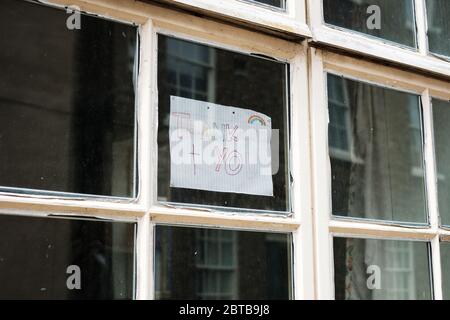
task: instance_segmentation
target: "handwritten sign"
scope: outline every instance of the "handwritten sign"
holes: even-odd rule
[[[170,125],[169,129],[170,143],[171,167],[170,183],[171,187],[220,192],[269,196],[273,196],[271,145],[272,124],[271,118],[265,115],[251,110],[226,106],[178,97],[171,95]]]

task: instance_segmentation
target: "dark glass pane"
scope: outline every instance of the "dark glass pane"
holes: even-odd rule
[[[324,19],[326,23],[340,27],[363,33],[390,41],[411,47],[416,47],[415,23],[414,8],[414,0],[362,0],[358,1],[352,0],[323,0]],[[375,7],[375,11],[370,10]]]
[[[88,220],[80,220],[53,218],[39,218],[8,216],[0,216],[0,299],[130,299],[134,298],[134,262],[135,224],[127,223],[116,223]],[[78,280],[72,276],[79,276],[80,289],[74,288]],[[79,272],[68,269],[71,265],[79,267]]]
[[[429,48],[431,52],[447,56],[450,56],[450,22],[448,17],[450,16],[450,2],[447,0],[427,0],[426,3],[427,7],[428,27],[428,32]]]
[[[161,226],[156,226],[156,299],[257,299],[286,300],[290,298],[291,279],[290,270],[291,261],[290,257],[291,237],[286,234],[263,233]]]
[[[134,67],[136,47],[136,27],[85,15],[81,16],[81,29],[69,30],[65,24],[70,15],[66,11],[24,1],[2,0],[0,4],[0,111],[0,186],[97,195],[129,197],[133,196],[135,100],[134,79]]]
[[[425,300],[432,299],[432,293],[429,254],[429,245],[425,242],[344,238],[334,238],[335,299],[340,300]]]
[[[450,226],[450,165],[449,167],[450,153],[449,137],[450,129],[450,102],[435,99],[432,101],[433,109],[433,121],[435,144],[435,148],[437,165],[438,197],[439,211],[441,223],[443,225]]]
[[[329,145],[332,173],[332,196],[333,214],[339,216],[418,223],[427,223],[421,115],[421,108],[419,96],[344,78],[329,73],[328,78],[328,90],[330,119],[329,130]],[[346,118],[337,117],[337,113]]]
[[[450,300],[450,271],[449,273],[450,267],[450,243],[448,242],[443,242],[440,247],[441,259],[442,279],[443,299],[446,300]]]
[[[267,59],[215,48],[165,36],[159,35],[158,59],[159,119],[158,144],[159,148],[158,161],[158,195],[160,201],[239,208],[284,211],[288,210],[288,190],[287,139],[288,131],[287,124],[286,99],[287,87],[286,83],[287,65]],[[173,174],[172,169],[174,153],[170,153],[170,127],[173,102],[170,96],[194,99],[189,102],[195,104],[188,110],[189,114],[206,114],[206,106],[204,111],[196,108],[204,102],[208,102],[227,110],[231,107],[263,114],[271,118],[271,130],[278,131],[279,136],[273,134],[271,142],[272,160],[271,164],[273,175],[268,174],[273,191],[273,196],[261,193],[246,193],[227,189],[220,192],[212,188],[196,188],[190,185],[189,187],[171,184]],[[251,179],[256,176],[247,176],[244,188],[259,185]],[[213,174],[215,169],[220,173],[225,170],[212,164],[208,167]],[[186,171],[196,170],[197,164],[193,163],[185,166]],[[222,128],[222,122],[214,116],[215,125]],[[188,150],[193,158],[199,152]],[[195,174],[201,179],[206,179],[205,175]]]
[[[269,5],[280,8],[285,8],[285,0],[249,0],[252,1],[258,2],[260,3]]]

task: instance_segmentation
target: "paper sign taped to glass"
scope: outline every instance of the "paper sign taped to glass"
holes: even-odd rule
[[[272,130],[271,118],[263,114],[250,110],[226,106],[173,96],[171,96],[170,123],[169,129],[171,168],[170,187],[219,192],[267,196],[273,196],[272,165],[272,154],[271,150]]]

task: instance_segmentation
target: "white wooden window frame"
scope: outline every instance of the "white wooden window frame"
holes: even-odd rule
[[[307,57],[306,47],[302,44],[291,42],[262,33],[199,17],[195,17],[184,12],[153,4],[128,0],[46,0],[41,2],[64,9],[70,6],[77,6],[81,11],[117,21],[136,24],[139,28],[140,44],[137,102],[137,159],[139,170],[138,193],[136,198],[120,199],[109,197],[96,198],[86,197],[69,198],[58,196],[0,194],[0,210],[2,214],[46,217],[50,216],[100,218],[116,221],[137,223],[136,260],[136,300],[155,299],[154,231],[156,225],[175,225],[249,231],[284,233],[293,235],[292,257],[293,299],[314,299],[314,286],[313,245],[310,184],[311,180],[309,113],[308,103],[309,99]],[[158,154],[157,139],[158,128],[157,47],[157,38],[160,33],[244,53],[254,53],[272,57],[290,65],[290,122],[291,132],[290,145],[292,210],[290,216],[252,213],[244,215],[240,212],[224,212],[191,207],[177,208],[157,203],[157,158]]]
[[[313,208],[314,224],[316,280],[316,294],[318,299],[334,299],[333,236],[413,240],[429,242],[431,248],[432,272],[434,299],[442,300],[442,273],[440,259],[440,240],[450,238],[449,230],[439,226],[439,217],[437,197],[437,179],[434,153],[431,97],[450,100],[450,87],[447,82],[431,78],[406,71],[310,47],[309,52],[310,81],[311,91],[319,94],[310,94],[311,123],[313,176]],[[424,151],[426,178],[427,200],[429,219],[429,225],[415,226],[406,224],[358,219],[351,219],[332,216],[331,167],[328,147],[328,102],[326,96],[326,76],[327,72],[341,75],[374,83],[399,90],[413,92],[421,96],[425,142]]]
[[[379,39],[350,30],[346,30],[341,28],[325,24],[323,12],[323,0],[307,0],[310,27],[312,35],[312,41],[318,44],[327,45],[355,53],[373,58],[390,61],[396,64],[416,69],[441,76],[450,77],[450,58],[448,61],[429,52],[428,46],[427,31],[426,0],[414,0],[417,36],[417,51],[412,49],[404,48],[400,45],[396,45],[391,42],[381,39]]]
[[[158,0],[160,1],[197,11],[207,15],[224,19],[231,20],[235,23],[243,23],[251,27],[260,28],[270,31],[280,32],[296,38],[300,36],[307,37],[311,36],[308,24],[307,25],[305,0],[285,0],[286,4],[286,8],[282,9],[261,3],[256,2],[256,0]]]

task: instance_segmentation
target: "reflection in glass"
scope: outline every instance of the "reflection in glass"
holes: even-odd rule
[[[66,25],[68,17],[65,11],[26,1],[2,0],[0,4],[0,111],[0,187],[33,189],[95,195],[130,197],[134,195],[134,155],[135,105],[134,76],[137,27],[85,15],[81,16],[81,30],[69,30]]]
[[[290,252],[291,240],[289,235],[263,233],[177,227],[156,226],[156,299],[290,299]]]
[[[450,266],[450,243],[448,242],[442,242],[440,248],[441,257],[442,281],[443,299],[446,300],[450,300],[450,272],[449,274]]]
[[[429,245],[425,242],[399,241],[393,240],[380,240],[345,238],[334,238],[335,296],[337,300],[423,300],[432,298],[432,293],[429,257]]]
[[[0,216],[0,299],[74,299],[78,300],[89,299],[134,299],[134,264],[135,224],[129,223],[116,223],[100,221],[51,218],[39,218],[8,216]],[[74,272],[67,274],[68,266],[79,266],[81,290],[69,290],[67,280]],[[75,285],[77,280],[70,280],[70,284]]]
[[[264,4],[265,4],[279,8],[285,9],[285,4],[286,0],[250,0],[248,1],[253,1],[258,2]]]
[[[414,0],[323,0],[323,6],[325,22],[332,25],[360,32],[410,47],[416,47],[415,23],[414,10]],[[379,24],[373,18],[378,19],[377,13],[379,13]],[[375,11],[370,10],[375,7]]]
[[[450,13],[450,2],[447,0],[426,0],[428,23],[428,32],[429,50],[434,53],[450,57],[450,23],[449,19]]]
[[[284,211],[288,210],[287,147],[287,114],[286,87],[287,65],[270,60],[211,47],[195,43],[159,35],[158,54],[159,119],[158,144],[158,195],[160,201],[217,206],[234,208],[257,209],[275,211]],[[279,151],[277,155],[279,168],[272,177],[274,196],[258,196],[176,188],[170,187],[170,146],[169,142],[170,96],[175,96],[240,108],[253,110],[269,116],[272,120],[272,129],[279,129]],[[276,161],[272,161],[273,167]]]
[[[438,187],[438,199],[440,219],[442,225],[450,226],[450,166],[448,165],[450,157],[449,133],[450,131],[450,102],[434,99],[432,103],[435,150],[436,154]]]
[[[332,203],[334,215],[361,218],[418,223],[427,223],[425,192],[422,128],[419,96],[344,78],[329,73],[328,78],[328,94],[330,121],[329,126],[329,148],[332,172]]]

